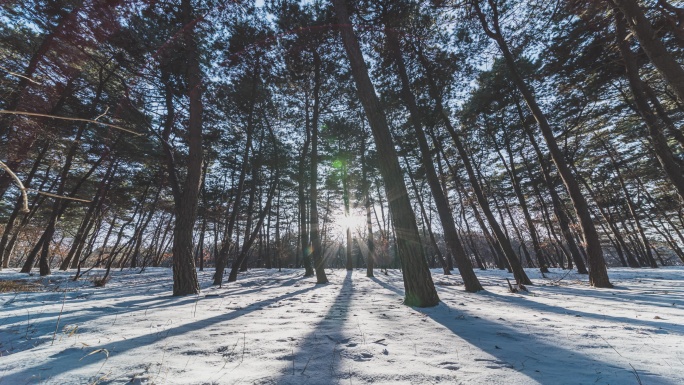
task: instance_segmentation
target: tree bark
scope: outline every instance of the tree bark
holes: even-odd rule
[[[459,267],[459,272],[463,280],[466,291],[473,292],[484,290],[474,272],[471,261],[466,255],[465,250],[459,239],[452,213],[436,172],[427,139],[421,123],[425,121],[418,107],[415,97],[411,91],[408,75],[404,62],[396,29],[386,22],[385,33],[390,53],[397,68],[397,72],[401,81],[401,97],[410,113],[410,122],[413,128],[419,146],[421,157],[421,162],[426,172],[428,184],[435,202],[444,233],[445,238],[450,254],[454,256]],[[439,260],[442,262],[445,274],[451,274],[442,256]]]
[[[579,274],[588,274],[585,264],[575,240],[570,227],[570,220],[563,207],[563,204],[555,188],[550,171],[550,166],[544,156],[531,130],[524,124],[524,128],[537,156],[545,184],[550,194],[554,210],[554,215],[558,221],[562,233]],[[518,105],[518,112],[523,120],[522,109]]]
[[[403,176],[384,111],[368,73],[359,43],[354,33],[344,0],[332,0],[343,41],[359,96],[372,130],[379,156],[379,169],[385,183],[386,194],[389,202],[389,207],[397,240],[398,257],[401,262],[404,279],[405,295],[404,304],[411,306],[428,307],[438,305],[439,299],[425,257],[421,244],[415,216],[412,210]]]
[[[600,288],[612,288],[611,284],[608,276],[600,240],[590,213],[588,205],[575,178],[557,143],[552,129],[545,115],[538,104],[532,91],[518,71],[516,61],[501,33],[499,26],[498,11],[494,0],[487,0],[493,12],[493,30],[489,27],[484,14],[480,8],[478,0],[474,0],[473,4],[476,13],[486,34],[497,43],[501,51],[512,78],[540,128],[552,158],[571,198],[582,230],[582,234],[586,245],[589,268],[589,281],[591,285]]]
[[[414,192],[415,198],[418,204],[424,224],[423,228],[427,230],[430,240],[431,245],[435,249],[435,253],[439,261],[445,275],[451,275],[451,271],[449,270],[445,259],[438,246],[428,218],[423,200],[420,195],[421,195],[411,171],[408,161],[404,156],[404,162],[407,168],[407,172],[411,186]]]
[[[640,77],[636,60],[626,39],[625,23],[623,15],[615,9],[616,41],[622,57],[630,87],[636,107],[643,119],[648,129],[652,144],[658,160],[668,177],[675,187],[680,197],[684,200],[684,174],[680,164],[678,164],[668,144],[663,132],[663,128],[654,112],[648,103],[647,96],[643,81]],[[684,71],[681,78],[684,83]],[[684,96],[684,93],[678,97]],[[678,68],[680,66],[675,63]],[[684,91],[684,85],[682,91]]]
[[[663,42],[659,39],[657,31],[653,27],[636,0],[606,0],[611,6],[619,8],[631,30],[638,40],[642,48],[652,63],[660,73],[668,84],[671,85],[680,102],[684,102],[684,70],[672,54],[669,53]]]
[[[328,282],[324,267],[324,260],[319,226],[318,211],[318,143],[320,104],[321,70],[321,61],[318,53],[315,49],[312,51],[314,58],[314,77],[313,106],[311,125],[311,142],[310,187],[310,239],[312,250],[312,258],[317,280],[317,284],[323,284]]]
[[[186,27],[183,38],[187,65],[187,94],[189,101],[189,114],[187,134],[188,155],[186,176],[181,190],[177,189],[178,193],[174,195],[176,218],[172,250],[173,274],[174,278],[173,291],[173,296],[180,296],[199,293],[199,287],[193,254],[193,231],[195,226],[203,168],[202,123],[203,106],[202,97],[203,85],[199,57],[199,49],[194,30],[199,18],[195,18],[191,0],[183,0],[181,4],[183,20]]]
[[[646,235],[637,212],[631,195],[628,190],[621,171],[618,165],[614,151],[603,139],[599,138],[601,144],[606,152],[615,171],[621,188],[625,197],[625,201],[638,231],[645,255],[648,262],[653,269],[658,267],[652,253],[650,243]]]
[[[365,129],[364,131],[364,135],[361,141],[361,152],[362,174],[362,193],[364,197],[364,203],[366,214],[367,238],[367,242],[368,254],[366,260],[366,269],[367,277],[371,278],[374,277],[375,253],[375,243],[372,224],[371,209],[370,184],[368,176],[369,166],[366,159],[366,144]]]
[[[5,255],[10,253],[7,250],[8,242],[12,233],[14,226],[23,206],[23,198],[19,197],[12,212],[5,225],[2,237],[0,241],[0,261],[2,262],[0,265],[0,269],[8,267],[5,263]],[[24,182],[23,183],[26,188],[29,188],[34,177],[41,163],[43,158],[49,147],[47,143],[38,154],[34,160],[33,165]],[[47,179],[47,176],[43,181],[43,185]],[[7,256],[7,264],[9,261],[9,256]]]
[[[506,140],[506,149],[508,156],[508,165],[501,154],[497,151],[511,180],[514,191],[520,205],[530,236],[539,268],[542,273],[548,272],[548,265],[545,261],[545,255],[541,248],[538,234],[531,215],[524,195],[522,190],[521,183],[517,174],[510,141]]]

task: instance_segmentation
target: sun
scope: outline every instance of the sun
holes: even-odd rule
[[[364,216],[356,215],[352,214],[347,216],[343,213],[336,216],[334,220],[337,225],[345,231],[348,228],[354,230],[358,228],[362,228],[365,225],[366,219]]]

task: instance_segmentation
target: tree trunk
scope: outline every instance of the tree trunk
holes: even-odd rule
[[[364,135],[361,141],[361,153],[362,175],[362,193],[364,197],[364,204],[366,212],[367,240],[367,244],[368,252],[366,260],[367,277],[371,278],[374,277],[375,253],[375,244],[372,224],[371,209],[370,186],[370,182],[368,176],[368,172],[369,166],[366,159],[366,144],[365,129],[364,131]]]
[[[68,269],[72,260],[78,261],[88,234],[92,228],[95,219],[97,219],[96,211],[101,207],[101,200],[105,198],[102,195],[108,188],[111,183],[111,176],[115,167],[116,162],[111,162],[102,180],[94,198],[89,205],[85,215],[78,230],[74,237],[73,243],[67,256],[62,262],[59,269],[64,271]]]
[[[309,245],[308,212],[308,206],[306,203],[306,188],[307,184],[306,171],[306,159],[308,154],[308,150],[311,140],[310,133],[309,100],[308,93],[305,97],[305,142],[300,156],[298,168],[298,197],[299,219],[299,230],[300,252],[296,257],[295,267],[299,267],[298,258],[301,256],[305,271],[304,276],[309,277],[314,275],[313,265],[311,261],[311,255]]]
[[[344,159],[342,166],[342,178],[343,192],[344,214],[346,218],[350,218],[350,199],[348,175],[348,168],[347,159]],[[351,227],[348,222],[345,229],[346,235],[346,270],[350,271],[353,270],[352,242]]]
[[[47,259],[47,250],[45,246],[46,241],[48,249],[55,230],[55,225],[66,209],[72,201],[70,200],[63,200],[59,198],[52,198],[54,201],[48,224],[45,229],[43,234],[33,249],[28,255],[25,263],[22,268],[21,272],[25,273],[29,273],[35,263],[35,259],[41,251],[45,249],[45,257]],[[92,174],[109,154],[109,150],[104,153],[78,181],[70,192],[69,196],[73,196],[77,194],[83,184]],[[61,178],[54,180],[58,186],[56,194],[60,195],[64,195],[64,187],[66,175],[64,169],[70,169],[72,158],[68,156],[62,168]],[[50,273],[48,261],[44,261],[43,268],[46,275]]]
[[[508,154],[508,165],[498,150],[497,152],[504,165],[509,176],[516,196],[520,205],[528,229],[539,268],[542,273],[548,272],[548,265],[544,259],[545,256],[541,248],[538,235],[524,195],[522,190],[520,181],[517,174],[510,141],[506,140],[506,150]]]
[[[639,112],[647,126],[654,150],[657,158],[663,169],[676,189],[680,197],[684,200],[684,174],[680,164],[678,164],[668,144],[663,132],[663,128],[654,112],[648,103],[646,93],[643,82],[639,75],[636,60],[626,39],[626,34],[623,15],[619,12],[615,12],[616,39],[623,61],[636,108]],[[684,72],[683,70],[681,81],[683,82],[682,87],[682,92],[684,92]],[[684,93],[678,96],[682,100]],[[621,2],[628,2],[624,0],[618,0]],[[681,70],[676,62],[675,65]],[[634,17],[628,14],[630,18]]]
[[[246,259],[251,247],[258,236],[260,230],[263,225],[264,219],[271,208],[273,197],[275,194],[279,178],[279,169],[276,169],[276,175],[269,191],[266,204],[259,215],[257,223],[251,233],[246,235],[243,243],[241,252],[235,260],[233,264],[229,275],[228,282],[232,282],[236,281],[239,268]]]
[[[583,258],[573,236],[570,226],[570,220],[563,207],[563,204],[555,188],[550,171],[550,166],[544,156],[531,130],[523,123],[524,128],[537,156],[545,184],[549,192],[554,209],[554,215],[557,220],[566,243],[579,274],[588,274]],[[522,115],[522,110],[518,104],[518,112],[522,120],[524,119]]]
[[[414,192],[415,198],[419,206],[423,221],[424,225],[424,229],[427,229],[430,241],[434,249],[441,266],[445,275],[451,275],[451,271],[449,270],[445,259],[438,246],[433,232],[429,223],[429,220],[424,205],[423,200],[420,195],[420,192],[415,182],[415,179],[411,173],[410,166],[405,156],[404,161],[407,168],[407,172],[411,186]]]
[[[189,101],[189,114],[187,135],[189,151],[187,161],[187,170],[184,184],[181,191],[178,187],[174,196],[176,220],[174,230],[174,236],[172,249],[173,273],[174,278],[173,291],[173,296],[180,296],[199,293],[199,287],[193,254],[193,232],[196,219],[202,177],[203,163],[202,128],[202,118],[203,110],[202,95],[203,87],[202,83],[198,47],[194,30],[195,24],[199,19],[195,18],[191,0],[183,0],[181,4],[184,22],[187,28],[184,32],[185,53],[187,62],[187,94]],[[168,171],[176,173],[173,169]]]
[[[637,228],[647,261],[653,269],[658,267],[652,253],[650,243],[646,235],[635,207],[631,195],[628,190],[624,179],[619,167],[613,150],[603,139],[599,138],[600,141],[609,158],[618,178],[619,183],[624,195],[628,208]]]
[[[313,107],[311,123],[311,153],[310,176],[310,238],[312,250],[312,258],[317,280],[317,284],[323,284],[328,282],[324,267],[324,260],[319,226],[318,211],[318,143],[320,104],[321,66],[320,58],[315,48],[312,52],[314,57],[314,76]]]
[[[552,158],[571,198],[579,221],[587,251],[587,256],[589,267],[589,281],[591,285],[600,288],[609,288],[613,286],[609,280],[599,237],[593,222],[588,205],[575,178],[570,169],[557,143],[552,129],[536,100],[534,94],[518,71],[516,61],[501,33],[499,26],[498,11],[494,0],[487,0],[493,11],[493,31],[489,27],[484,14],[479,6],[479,0],[472,3],[486,34],[498,44],[513,80],[523,97],[538,125],[546,142]]]
[[[636,0],[607,0],[609,4],[619,8],[628,24],[631,31],[635,35],[644,51],[652,63],[660,73],[668,84],[672,87],[680,102],[684,102],[684,71],[673,55],[669,53],[663,42],[659,39],[657,31],[653,27]],[[616,17],[622,18],[615,11]]]
[[[359,43],[354,33],[344,0],[332,0],[343,41],[359,96],[372,130],[379,157],[379,168],[384,181],[392,220],[397,240],[398,257],[401,262],[404,279],[405,295],[404,304],[411,306],[427,307],[438,305],[439,299],[425,257],[421,244],[415,216],[412,210],[402,173],[382,104],[368,75],[367,69]]]
[[[473,292],[484,290],[474,272],[471,261],[466,255],[465,250],[459,239],[452,213],[436,172],[425,133],[421,124],[425,120],[420,111],[414,96],[410,89],[410,83],[401,51],[397,30],[386,24],[385,31],[390,52],[394,60],[401,83],[401,96],[410,114],[410,121],[420,148],[421,162],[426,172],[428,184],[435,202],[440,220],[442,224],[445,238],[450,254],[454,256],[459,267],[459,272],[463,280],[466,291]],[[441,261],[446,275],[450,273],[440,252]]]
[[[13,210],[4,228],[3,234],[0,240],[0,261],[2,262],[0,265],[0,270],[8,267],[9,259],[9,251],[7,251],[8,242],[12,233],[14,226],[23,206],[23,198],[20,196],[17,201]],[[24,182],[23,183],[26,188],[29,188],[46,152],[50,146],[47,143],[38,154],[34,160],[33,165]],[[44,178],[38,191],[42,190],[42,186],[48,179],[46,170],[46,178]]]

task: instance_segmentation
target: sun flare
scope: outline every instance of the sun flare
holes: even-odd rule
[[[347,215],[342,214],[335,217],[335,223],[339,226],[344,230],[350,228],[353,230],[364,226],[366,219],[364,216],[356,215],[351,215],[347,216]]]

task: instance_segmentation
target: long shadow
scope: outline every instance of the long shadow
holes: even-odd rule
[[[250,313],[263,307],[280,301],[284,299],[296,296],[315,289],[316,285],[254,303],[245,308],[216,316],[187,323],[158,332],[151,333],[119,341],[88,347],[90,351],[105,351],[118,355],[142,346],[153,344],[166,339],[203,329],[215,324],[232,320]],[[45,371],[54,377],[102,359],[96,355],[85,357],[83,350],[76,348],[69,348],[52,356],[53,359],[35,366],[25,368],[15,373],[7,374],[3,377],[4,383],[14,384],[25,383],[32,375]]]
[[[130,311],[140,310],[140,308],[149,309],[172,306],[180,306],[206,298],[201,292],[198,296],[174,297],[167,293],[167,290],[158,290],[144,294],[144,298],[136,299],[120,302],[115,302],[111,306],[122,310],[112,313],[111,308],[106,306],[94,307],[78,307],[79,303],[91,304],[93,300],[103,302],[122,294],[120,292],[108,293],[106,297],[89,298],[89,295],[84,298],[82,292],[67,292],[65,302],[69,307],[77,309],[62,312],[61,324],[69,324],[73,313],[87,311],[89,315],[79,314],[74,316],[76,322],[86,322],[104,315],[124,314]],[[277,285],[259,285],[255,288],[240,290],[243,286],[231,286],[222,288],[221,296],[238,296],[267,290],[282,285],[289,286],[302,279],[302,276],[282,281]],[[11,324],[18,322],[25,322],[27,318],[25,311],[32,308],[44,306],[43,302],[27,306],[21,303],[18,307],[10,309],[19,314],[4,317],[0,321],[0,325]],[[31,324],[35,326],[40,326],[34,322],[42,318],[56,317],[61,313],[55,310],[54,312],[30,313],[28,317]],[[52,294],[55,303],[62,303],[63,293]],[[40,302],[39,298],[32,301]],[[160,298],[159,294],[165,295]]]
[[[557,294],[563,294],[569,292],[580,292],[579,296],[603,299],[614,301],[622,298],[624,303],[631,303],[642,304],[667,308],[672,308],[672,306],[684,306],[684,290],[667,290],[661,289],[657,296],[650,296],[649,292],[653,292],[653,290],[648,290],[645,288],[616,290],[588,289],[584,289],[565,286],[558,287],[552,286],[546,286],[543,290]],[[639,290],[641,294],[631,294],[631,292]],[[664,295],[662,292],[668,292]]]
[[[172,297],[158,302],[152,306],[133,306],[135,305],[152,301],[130,301],[127,307],[124,302],[114,308],[120,308],[120,310],[112,311],[112,307],[103,306],[103,307],[80,308],[69,302],[69,308],[62,312],[56,311],[37,313],[28,312],[23,314],[19,311],[14,316],[6,317],[7,321],[3,320],[3,325],[11,325],[0,329],[0,338],[6,331],[7,340],[12,339],[12,335],[19,339],[11,342],[9,354],[16,354],[52,340],[52,334],[35,335],[36,331],[47,330],[55,330],[56,325],[58,316],[60,329],[68,325],[77,325],[80,332],[88,330],[87,323],[92,320],[107,317],[117,318],[136,311],[145,311],[163,308],[179,307],[198,301],[197,297]]]
[[[28,311],[36,306],[44,306],[43,302],[29,307],[22,304],[14,310],[14,314],[2,317],[0,321],[0,333],[27,329],[25,337],[32,337],[13,345],[14,349],[10,353],[15,354],[33,347],[37,344],[50,340],[52,336],[33,336],[31,330],[41,330],[47,325],[56,325],[56,318],[60,316],[60,326],[74,324],[83,325],[92,320],[108,316],[117,317],[132,312],[144,310],[152,310],[160,308],[178,307],[203,300],[203,296],[172,297],[166,290],[154,287],[142,298],[114,303],[110,306],[86,306],[94,300],[105,302],[123,294],[117,289],[94,298],[90,298],[93,293],[99,293],[91,288],[82,291],[66,292],[66,298],[63,293],[45,294],[51,296],[55,295],[53,303],[60,303],[65,297],[65,310],[36,313]],[[235,297],[253,292],[268,290],[279,285],[266,285],[242,291],[234,291],[230,289],[239,289],[239,286],[224,287],[220,295]],[[302,277],[296,277],[280,283],[284,285],[291,284],[302,279]],[[34,298],[34,301],[39,302],[44,299],[42,294],[39,298]],[[88,294],[85,298],[81,298],[84,294]],[[112,308],[118,309],[114,312]],[[163,293],[163,297],[158,296]]]
[[[625,384],[635,383],[635,376],[628,362],[609,362],[553,344],[540,340],[530,333],[526,333],[528,329],[518,329],[505,324],[470,315],[466,310],[453,308],[443,303],[433,308],[413,308],[427,316],[470,344],[492,356],[492,359],[485,363],[488,369],[510,368],[542,384],[576,384],[583,378],[596,378],[596,383]],[[674,385],[674,382],[658,376],[637,365],[636,369],[646,383]],[[402,296],[404,291],[384,282],[380,282],[381,286]],[[609,349],[610,347],[588,339],[586,344],[592,344],[601,349]],[[463,317],[454,317],[458,313]]]
[[[391,285],[388,283],[381,280],[376,277],[372,277],[371,280],[377,284],[390,291],[394,292],[394,293],[403,297],[405,294],[405,290],[396,288],[395,286]]]
[[[555,313],[561,315],[573,314],[573,315],[611,322],[619,322],[632,325],[640,325],[646,327],[657,329],[662,329],[666,332],[671,332],[677,334],[684,335],[684,325],[664,321],[652,321],[644,319],[631,318],[606,314],[595,313],[574,309],[569,309],[562,306],[557,306],[530,300],[525,296],[506,296],[490,292],[483,292],[482,294],[493,298],[505,304],[515,304],[528,309],[542,312]],[[611,299],[608,297],[598,297],[605,299]]]
[[[684,326],[667,320],[655,321],[644,319],[597,313],[588,312],[576,309],[570,309],[563,306],[551,305],[528,299],[528,296],[504,296],[488,291],[482,291],[482,295],[493,297],[503,303],[513,303],[533,310],[559,314],[561,315],[572,314],[583,317],[612,322],[618,322],[658,329],[668,332],[684,335]],[[610,289],[606,290],[589,288],[585,289],[563,286],[559,288],[554,286],[537,286],[531,288],[533,292],[539,290],[540,293],[551,293],[559,295],[572,295],[583,299],[587,297],[616,302],[620,304],[641,303],[648,305],[672,308],[673,302],[679,306],[684,306],[684,301],[679,300],[667,302],[667,306],[658,305],[656,301],[644,301],[642,297],[628,294],[628,289]],[[440,291],[452,292],[457,295],[457,290],[450,287],[441,287]],[[375,280],[381,285],[390,290],[397,290],[387,287],[391,285]],[[626,297],[627,301],[618,301]]]
[[[292,371],[288,370],[282,374],[280,378],[276,379],[275,383],[283,385],[288,384],[298,385],[304,383],[319,384],[331,384],[337,381],[348,381],[350,374],[341,372],[340,368],[341,360],[339,347],[350,343],[351,338],[344,336],[341,332],[344,321],[348,318],[350,300],[353,292],[352,279],[352,271],[347,271],[338,295],[336,296],[327,312],[311,332],[301,339],[302,343],[299,350],[294,355],[293,360],[300,356],[300,366]],[[310,378],[310,373],[315,373],[318,377]],[[330,375],[321,378],[325,373]]]
[[[231,288],[231,287],[237,290],[226,292],[226,294],[235,295],[235,296],[249,294],[262,291],[265,289],[269,289],[274,287],[289,286],[293,286],[296,282],[304,279],[304,277],[297,277],[291,279],[280,281],[271,285],[260,285],[238,286],[234,286],[226,287],[224,284],[223,289]],[[253,286],[257,286],[256,288],[241,290],[238,289],[251,287]]]
[[[17,296],[20,302],[24,296],[24,300],[21,303],[21,310],[44,306],[44,302],[52,302],[57,303],[61,302],[65,293],[69,303],[76,304],[80,302],[85,303],[93,301],[91,296],[97,295],[97,300],[105,300],[120,296],[119,287],[108,291],[108,287],[100,288],[81,286],[73,286],[69,280],[65,280],[58,288],[51,291],[43,292],[35,292],[19,293]],[[164,287],[170,281],[168,276],[162,277],[150,276],[144,285],[139,284],[134,286],[148,287],[148,290],[141,295],[153,295],[155,300],[159,298],[160,293],[168,294],[171,291]],[[131,290],[130,285],[126,290]],[[169,300],[174,297],[168,296]],[[113,279],[118,278],[116,274]],[[147,301],[147,299],[142,299],[141,301]]]

